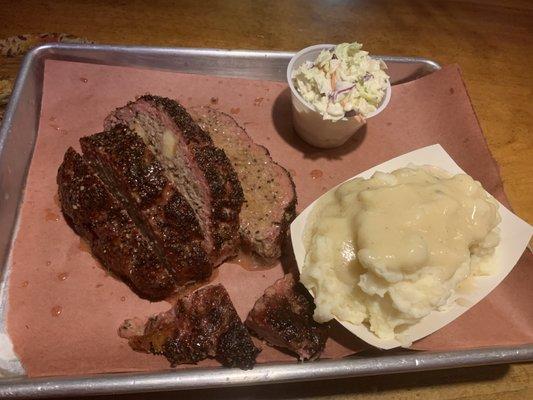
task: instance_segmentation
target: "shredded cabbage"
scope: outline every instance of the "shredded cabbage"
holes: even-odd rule
[[[361,44],[355,43],[342,43],[329,50],[324,50],[319,54],[314,62],[306,62],[293,72],[292,78],[296,89],[300,94],[314,109],[322,114],[324,119],[333,121],[346,120],[348,115],[359,115],[365,117],[376,110],[385,95],[389,81],[389,77],[385,71],[387,67],[383,61],[373,59],[363,50]]]

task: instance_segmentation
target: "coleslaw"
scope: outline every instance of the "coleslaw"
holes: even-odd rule
[[[313,108],[322,115],[324,120],[336,121],[358,116],[366,117],[378,108],[385,95],[389,82],[389,77],[385,71],[387,67],[383,61],[372,59],[367,51],[363,51],[361,43],[342,43],[329,50],[324,50],[319,54],[314,62],[307,61],[294,71],[292,77],[296,90],[309,104]]]

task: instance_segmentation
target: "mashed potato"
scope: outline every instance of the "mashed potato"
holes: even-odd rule
[[[305,228],[306,257],[300,281],[315,295],[316,308],[314,318],[320,322],[336,319],[357,324],[366,323],[377,336],[384,339],[398,338],[402,328],[415,323],[432,311],[444,307],[457,285],[475,272],[476,265],[490,257],[499,242],[498,225],[500,221],[497,204],[478,182],[463,174],[452,176],[433,167],[409,167],[386,173],[376,172],[371,179],[356,179],[342,185],[322,198],[313,210]]]

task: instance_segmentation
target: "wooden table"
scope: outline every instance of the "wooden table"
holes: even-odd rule
[[[533,5],[527,0],[385,1],[369,0],[351,1],[335,0],[289,1],[258,0],[242,1],[183,1],[179,2],[143,1],[0,1],[0,38],[26,33],[63,32],[85,37],[99,43],[140,44],[148,45],[256,49],[296,50],[312,44],[358,40],[375,54],[408,55],[431,58],[443,64],[457,63],[461,66],[467,86],[490,149],[499,164],[506,192],[516,213],[533,224],[533,146],[531,97],[533,85],[531,66],[533,62]],[[520,399],[533,398],[533,364],[483,367],[469,369],[277,386],[180,393],[182,398],[320,398],[343,399],[352,398],[371,399],[412,399],[420,397],[432,399]],[[0,61],[0,77],[16,74],[18,59]],[[129,399],[173,399],[176,395],[132,395]]]

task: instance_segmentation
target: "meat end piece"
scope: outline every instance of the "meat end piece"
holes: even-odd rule
[[[274,161],[266,148],[253,142],[245,130],[229,115],[209,107],[193,107],[188,110],[194,119],[211,137],[215,145],[224,150],[235,170],[242,187],[245,200],[240,215],[240,234],[243,241],[252,251],[264,258],[273,259],[280,257],[283,241],[287,234],[290,222],[294,219],[297,200],[294,183],[288,171]]]
[[[262,297],[258,299],[246,320],[245,324],[255,335],[265,340],[272,346],[279,346],[297,354],[300,360],[313,360],[318,358],[324,349],[327,337],[327,329],[313,320],[314,305],[302,287],[297,283],[292,275],[287,274],[267,289]]]
[[[180,298],[175,306],[170,310],[149,319],[143,330],[139,326],[139,320],[126,320],[119,330],[119,336],[128,339],[130,347],[136,351],[164,355],[173,366],[180,364],[193,364],[207,358],[214,358],[225,366],[249,369],[253,367],[256,357],[260,350],[254,346],[253,342],[246,328],[240,319],[225,288],[221,285],[211,285],[198,290],[187,296]]]
[[[182,285],[207,279],[212,274],[212,264],[208,255],[208,249],[199,223],[193,210],[173,182],[169,179],[163,166],[156,156],[138,135],[125,126],[118,125],[107,131],[81,138],[80,141],[84,156],[108,185],[114,189],[115,193],[139,227],[155,245],[170,266],[170,271],[177,284]]]
[[[145,95],[115,111],[105,119],[105,128],[109,129],[114,126],[124,124],[138,134],[161,162],[169,177],[177,187],[182,188],[182,194],[193,209],[203,231],[212,262],[217,265],[236,254],[239,243],[239,215],[243,201],[242,189],[236,174],[224,151],[214,145],[210,136],[201,129],[179,103],[170,99],[151,95]]]
[[[59,191],[59,201],[65,218],[77,233],[88,242],[93,253],[105,267],[128,283],[140,296],[153,300],[159,300],[166,297],[174,290],[175,282],[168,270],[168,265],[156,253],[153,246],[139,230],[121,204],[86,161],[74,149],[69,148],[58,171],[57,180]]]

